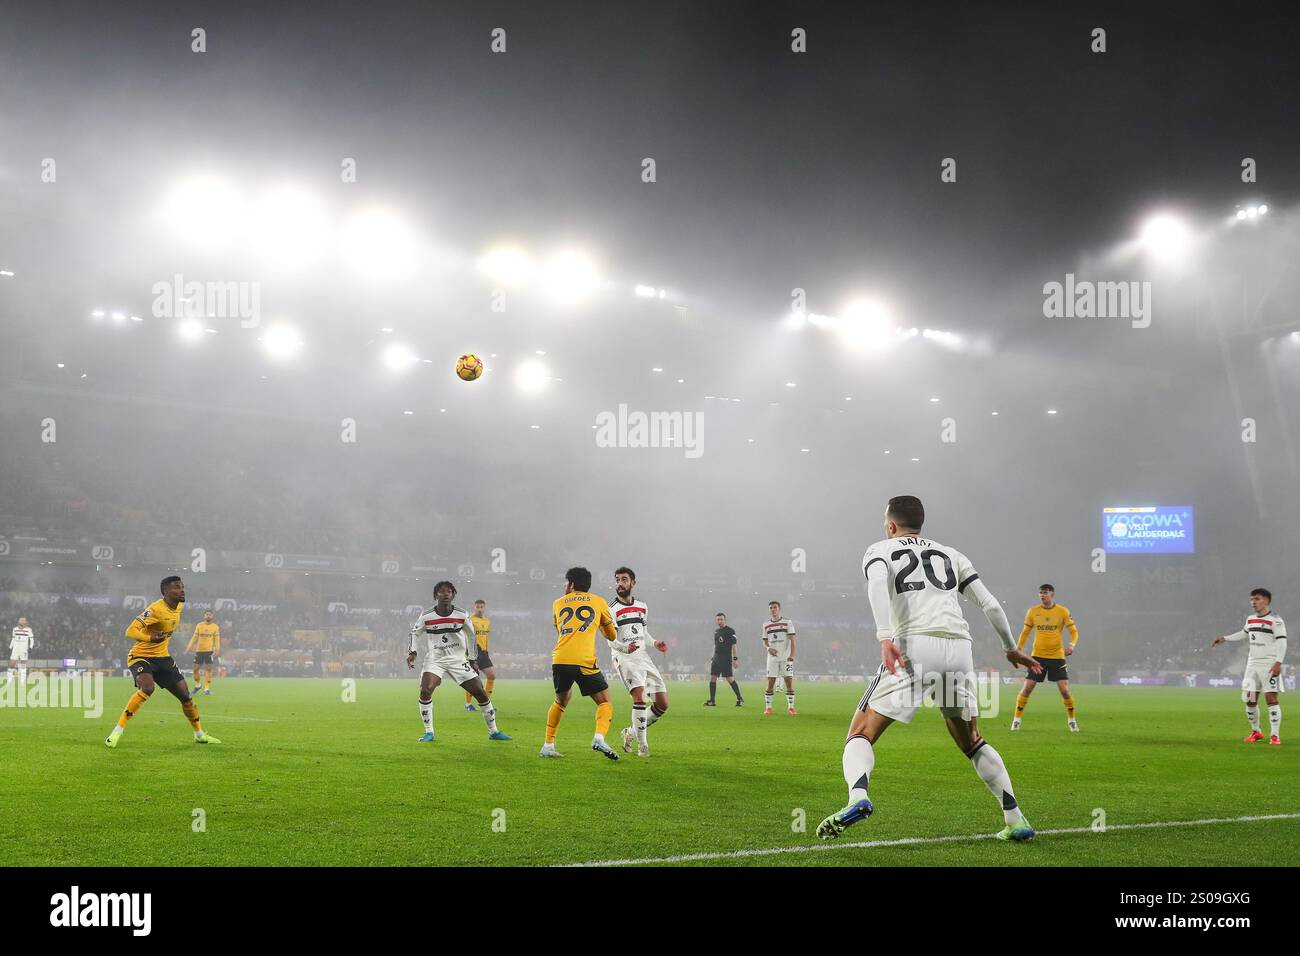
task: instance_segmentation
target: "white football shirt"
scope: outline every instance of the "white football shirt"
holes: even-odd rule
[[[867,550],[863,559],[863,572],[869,583],[883,577],[889,600],[889,630],[894,639],[923,635],[970,640],[971,634],[957,597],[979,578],[968,558],[955,549],[918,535],[909,535],[878,541]]]
[[[1284,622],[1280,616],[1270,611],[1267,615],[1250,614],[1243,630],[1225,636],[1225,640],[1234,641],[1249,639],[1248,663],[1264,663],[1271,664],[1284,658],[1285,654],[1287,634]]]

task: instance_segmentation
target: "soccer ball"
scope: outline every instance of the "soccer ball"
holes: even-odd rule
[[[482,375],[484,368],[482,360],[477,356],[471,353],[460,356],[455,367],[456,373],[463,381],[472,381],[477,379]]]

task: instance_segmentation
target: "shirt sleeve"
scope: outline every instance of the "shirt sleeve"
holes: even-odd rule
[[[876,627],[876,638],[882,642],[892,639],[892,624],[890,602],[888,591],[888,564],[882,558],[871,558],[864,564],[864,572],[867,582],[868,599]]]
[[[609,641],[613,642],[617,636],[617,631],[607,604],[604,604],[601,609],[599,623],[600,630]]]
[[[1065,626],[1068,630],[1070,634],[1070,642],[1071,646],[1078,643],[1079,636],[1078,629],[1071,613],[1067,609],[1065,613],[1066,617]]]
[[[151,610],[147,608],[135,618],[126,630],[125,635],[135,641],[148,641],[151,637],[151,633],[159,624],[158,620],[151,617]]]
[[[466,655],[467,659],[472,660],[477,659],[478,653],[478,645],[476,633],[473,625],[468,616],[462,622],[461,632],[462,642],[465,646]]]

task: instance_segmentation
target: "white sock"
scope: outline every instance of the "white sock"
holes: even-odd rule
[[[1261,731],[1259,719],[1259,710],[1257,705],[1247,705],[1246,712],[1252,730],[1257,733]]]
[[[1015,799],[1010,779],[1003,761],[997,751],[985,741],[981,741],[969,756],[977,773],[1001,805],[1007,825],[1017,823],[1023,816]]]
[[[421,700],[419,703],[419,709],[424,728],[426,733],[433,733],[433,709],[431,700],[427,702]]]
[[[795,710],[795,696],[793,692],[787,692],[786,694],[788,705],[788,709]]]
[[[499,731],[496,724],[496,710],[493,704],[489,701],[486,705],[480,705],[483,718],[490,733],[495,733]]]
[[[1280,704],[1268,705],[1268,711],[1271,736],[1280,736],[1281,714]]]
[[[110,732],[110,736],[117,736],[122,734],[124,729],[121,725],[115,725]]]
[[[659,711],[656,704],[650,704],[646,710],[647,727],[651,726],[664,716],[665,711]]]
[[[605,744],[605,739],[602,733],[595,733],[593,736],[593,743],[599,743],[603,745]]]
[[[842,764],[845,781],[849,788],[849,802],[852,803],[867,797],[868,780],[875,763],[874,751],[870,742],[863,736],[853,736],[845,743],[842,759]]]
[[[770,709],[773,701],[773,693],[766,693],[764,696],[765,704],[765,708]]]
[[[648,748],[647,733],[649,722],[647,715],[647,708],[645,704],[638,705],[633,704],[633,727],[639,748]]]
[[[27,669],[24,667],[19,667],[19,680],[21,683],[25,683],[27,675]]]

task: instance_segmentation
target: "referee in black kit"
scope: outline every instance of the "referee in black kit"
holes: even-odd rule
[[[725,613],[718,612],[715,619],[717,626],[714,636],[714,651],[710,667],[709,700],[705,702],[705,706],[716,706],[716,686],[718,676],[725,677],[736,696],[736,707],[742,706],[744,702],[738,685],[733,676],[733,669],[739,662],[736,652],[737,642],[735,631],[727,625]]]

